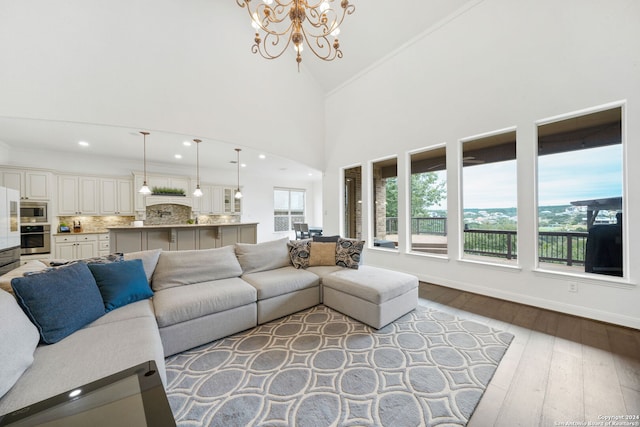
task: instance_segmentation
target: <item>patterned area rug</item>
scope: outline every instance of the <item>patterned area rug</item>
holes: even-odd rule
[[[321,305],[166,359],[168,397],[178,426],[404,426],[465,425],[476,407],[514,335],[444,313],[421,307],[378,331]]]

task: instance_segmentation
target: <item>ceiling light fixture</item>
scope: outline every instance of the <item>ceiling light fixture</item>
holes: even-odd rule
[[[253,45],[251,49],[254,54],[258,53],[266,59],[274,59],[280,57],[292,42],[296,55],[296,61],[298,65],[298,72],[302,59],[303,43],[319,58],[326,61],[330,61],[343,56],[338,39],[339,27],[347,15],[352,15],[356,7],[347,0],[264,0],[255,2],[253,8],[250,0],[236,0],[238,5],[242,8],[246,7],[250,16],[251,24],[256,31]]]
[[[243,196],[240,190],[240,165],[239,156],[241,149],[239,148],[234,149],[237,153],[237,163],[236,161],[237,167],[237,187],[235,195],[234,194],[235,199],[241,199]]]
[[[139,133],[143,135],[143,163],[144,173],[143,184],[139,191],[139,193],[145,196],[151,194],[151,190],[149,188],[147,184],[146,158],[146,136],[149,135],[149,132],[140,131]]]
[[[198,197],[202,197],[203,193],[200,187],[200,182],[199,161],[199,143],[202,141],[199,139],[196,139],[192,140],[196,143],[197,163],[197,183],[195,191],[193,192],[193,196]]]

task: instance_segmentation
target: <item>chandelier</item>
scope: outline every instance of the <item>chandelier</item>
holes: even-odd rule
[[[251,24],[256,31],[252,51],[267,59],[279,58],[292,43],[296,54],[296,60],[299,68],[302,58],[301,54],[305,45],[319,58],[326,61],[330,61],[343,56],[338,37],[341,25],[346,15],[351,15],[355,10],[355,6],[350,4],[348,0],[255,0],[252,7],[252,0],[236,0],[238,5],[242,8],[246,7],[251,18]]]

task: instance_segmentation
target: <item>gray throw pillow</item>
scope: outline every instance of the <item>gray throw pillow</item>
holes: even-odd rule
[[[152,290],[157,291],[174,287],[234,277],[238,277],[242,274],[242,270],[235,255],[233,245],[220,248],[201,250],[169,251],[162,251],[152,278]]]
[[[36,327],[30,321],[11,294],[0,290],[0,344],[0,380],[0,399],[16,383],[22,374],[34,362],[33,353],[39,341],[39,333]]]
[[[288,247],[289,238],[285,238],[256,244],[237,243],[235,246],[235,252],[244,274],[270,270],[284,267],[291,266]]]

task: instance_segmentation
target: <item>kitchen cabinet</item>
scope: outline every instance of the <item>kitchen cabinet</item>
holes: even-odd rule
[[[253,223],[239,224],[207,225],[126,227],[110,227],[111,252],[133,252],[152,249],[160,249],[168,251],[208,249],[231,245],[238,243],[256,243],[257,235],[257,224]]]
[[[100,181],[100,208],[99,210],[101,215],[134,215],[133,202],[133,185],[132,180],[111,178],[102,178]]]
[[[193,190],[190,191],[191,185],[191,181],[189,177],[147,175],[147,185],[152,191],[154,187],[164,187],[182,189],[187,197],[192,195]],[[134,196],[134,211],[139,212],[146,211],[147,204],[146,197],[138,192],[144,181],[143,175],[135,173],[134,178],[133,192]],[[185,203],[188,203],[190,207],[192,202],[188,199],[185,199]],[[161,196],[150,196],[153,197],[163,197]],[[167,199],[167,200],[172,200],[171,198]],[[171,201],[167,203],[172,203]]]
[[[241,203],[242,199],[235,199],[236,188],[227,188],[229,187],[223,189],[224,199],[224,206],[223,206],[225,214],[241,214]]]
[[[201,185],[201,189],[203,192],[203,196],[199,198],[194,197],[194,206],[193,211],[205,215],[220,214],[224,214],[223,203],[223,198],[224,188],[220,186],[205,185]]]
[[[58,215],[97,215],[99,210],[98,207],[98,183],[99,179],[95,177],[83,177],[60,175],[58,178]]]
[[[1,170],[2,180],[2,185],[8,188],[14,189],[19,191],[21,200],[49,200],[51,197],[51,186],[52,174],[49,172],[34,170],[28,170],[7,168]]]
[[[98,234],[98,256],[105,256],[110,254],[110,237],[109,233],[100,233],[102,234]]]
[[[67,235],[54,235],[55,253],[56,258],[73,260],[74,259],[82,259],[94,257],[98,255],[98,234],[80,234],[76,235],[71,234]]]

